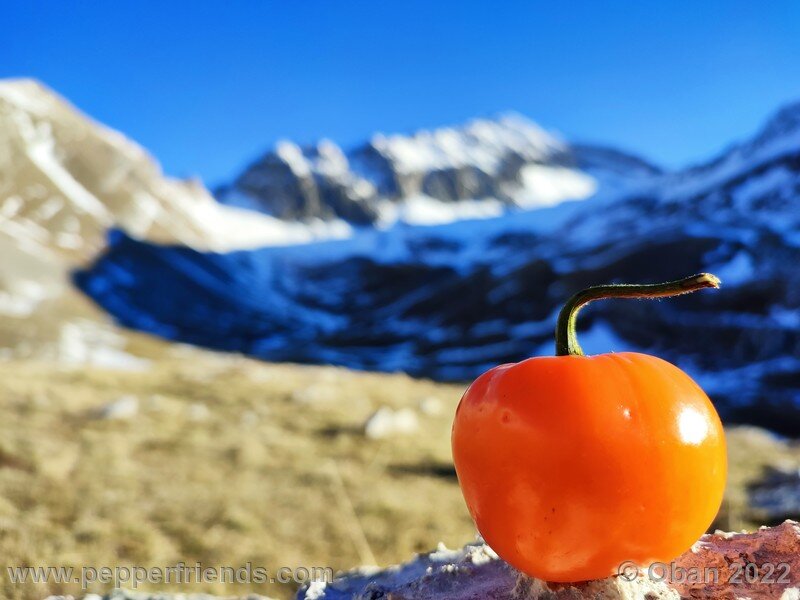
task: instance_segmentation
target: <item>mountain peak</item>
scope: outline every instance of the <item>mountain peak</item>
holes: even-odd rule
[[[22,93],[33,93],[40,94],[45,93],[56,96],[55,92],[36,79],[30,78],[8,78],[6,79],[0,79],[0,93],[11,91],[16,91]]]
[[[84,260],[102,246],[108,229],[116,226],[137,237],[168,243],[178,242],[203,248],[225,249],[247,237],[252,245],[263,245],[276,236],[274,220],[258,215],[248,215],[219,205],[201,184],[171,179],[163,175],[159,166],[143,148],[120,133],[93,121],[48,87],[33,79],[0,79],[0,163],[0,181],[15,181],[15,187],[0,189],[0,244],[4,236],[24,236],[37,253],[49,252],[67,260]],[[277,223],[281,230],[292,229],[284,223]],[[213,214],[214,222],[206,221]]]
[[[460,126],[443,127],[430,130],[420,130],[410,135],[390,135],[376,134],[370,141],[371,146],[393,164],[397,171],[406,173],[472,166],[488,174],[496,173],[502,161],[510,155],[516,155],[525,162],[540,161],[565,152],[565,144],[531,121],[515,113],[508,113],[492,118],[474,119]]]
[[[291,142],[282,142],[246,169],[233,184],[217,191],[222,202],[263,212],[282,219],[304,221],[340,219],[358,225],[385,225],[398,220],[419,224],[430,224],[466,218],[494,216],[508,209],[537,207],[590,197],[598,189],[594,176],[612,175],[616,185],[652,176],[660,171],[633,156],[607,151],[601,156],[599,151],[578,156],[566,142],[518,113],[509,112],[486,118],[473,119],[461,125],[419,130],[410,134],[375,134],[365,144],[346,151],[327,139],[305,148]],[[581,160],[591,162],[592,175],[582,172]]]
[[[630,175],[637,172],[644,176],[653,176],[663,174],[664,170],[659,166],[646,160],[641,157],[611,146],[588,144],[573,144],[572,151],[579,167],[587,170],[602,169],[617,173]]]
[[[765,140],[772,139],[800,131],[800,100],[786,105],[779,109],[765,124],[757,136],[756,140]]]

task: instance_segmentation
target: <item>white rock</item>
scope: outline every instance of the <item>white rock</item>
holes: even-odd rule
[[[113,420],[127,420],[132,418],[139,413],[139,401],[137,397],[130,395],[125,395],[115,401],[108,404],[101,409],[99,416],[104,419]]]
[[[443,411],[443,405],[440,399],[434,396],[427,396],[429,397],[422,398],[419,403],[419,408],[422,413],[426,415],[433,416],[441,414]]]
[[[291,397],[294,402],[307,405],[314,405],[328,403],[335,399],[335,395],[329,387],[321,385],[313,385],[308,387],[299,389],[293,391]]]
[[[259,416],[256,412],[252,410],[248,410],[243,413],[241,417],[240,422],[243,427],[253,427],[259,423]]]
[[[187,416],[190,421],[199,422],[207,420],[210,416],[210,410],[205,404],[198,402],[190,404],[187,410]]]
[[[395,411],[388,407],[383,406],[369,417],[365,423],[364,428],[365,435],[371,439],[382,439],[394,435],[404,435],[414,433],[418,430],[419,424],[417,416],[415,412],[409,408],[405,408]]]

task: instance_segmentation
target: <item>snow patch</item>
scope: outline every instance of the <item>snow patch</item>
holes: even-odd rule
[[[119,398],[103,407],[98,414],[99,418],[110,420],[128,420],[136,416],[139,412],[139,401],[137,397],[128,395]]]
[[[740,250],[727,262],[721,265],[714,267],[712,271],[721,281],[723,285],[731,285],[735,286],[744,284],[752,280],[755,274],[755,266],[751,254],[744,250]]]
[[[440,225],[468,219],[486,219],[498,216],[504,212],[505,208],[502,202],[496,199],[489,198],[480,200],[464,200],[449,202],[445,202],[423,195],[417,195],[406,199],[401,202],[384,201],[380,202],[379,215],[379,226],[384,228],[398,222],[410,225]]]
[[[410,136],[394,135],[390,136],[376,135],[371,141],[372,146],[391,161],[398,172],[403,173],[427,172],[462,167],[468,165],[474,166],[489,174],[496,173],[509,153],[514,152],[531,160],[540,159],[565,150],[565,144],[533,123],[517,115],[508,115],[495,120],[474,120],[462,128],[443,128],[430,131],[422,131]]]
[[[591,176],[574,169],[534,164],[523,167],[521,173],[522,189],[513,195],[516,201],[520,206],[527,208],[537,208],[556,205],[568,200],[585,200],[595,194],[598,188],[598,182]]]

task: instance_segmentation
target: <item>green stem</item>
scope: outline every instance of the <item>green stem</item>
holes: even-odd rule
[[[656,284],[613,284],[593,286],[577,293],[571,297],[560,312],[557,323],[555,335],[556,341],[556,355],[560,356],[584,354],[577,340],[576,331],[576,324],[577,316],[581,308],[592,301],[609,298],[629,298],[650,299],[674,296],[690,293],[705,288],[718,288],[722,282],[715,276],[707,273],[702,273],[676,281]]]

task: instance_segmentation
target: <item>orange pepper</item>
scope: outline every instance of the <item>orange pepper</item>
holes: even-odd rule
[[[452,432],[452,451],[458,478],[468,509],[482,537],[499,556],[524,573],[551,582],[573,582],[608,577],[629,561],[644,566],[656,561],[668,562],[686,551],[710,526],[720,506],[725,485],[727,465],[724,433],[719,417],[704,391],[682,369],[653,356],[629,352],[584,356],[575,336],[575,319],[582,305],[601,298],[648,298],[670,296],[720,285],[715,276],[703,273],[680,281],[651,285],[613,285],[592,287],[574,296],[561,311],[556,336],[557,355],[498,366],[481,375],[466,391],[457,409]]]

